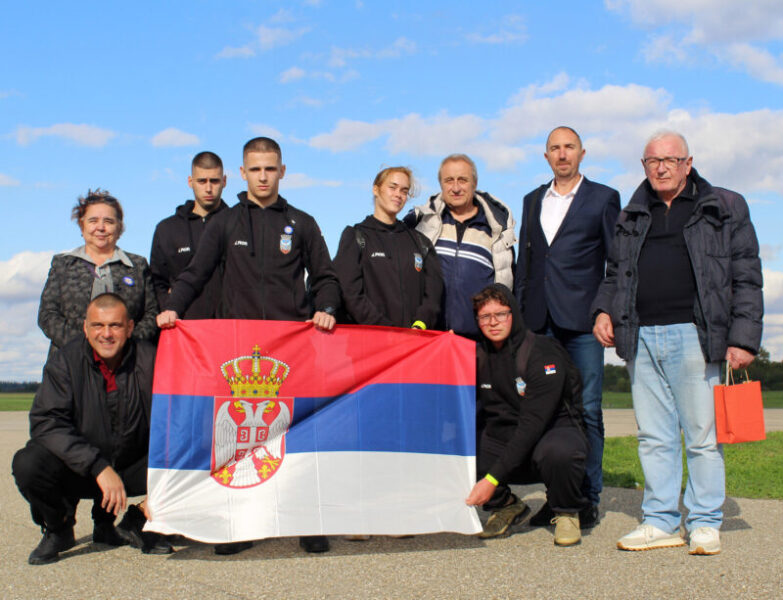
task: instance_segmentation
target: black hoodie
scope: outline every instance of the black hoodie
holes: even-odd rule
[[[247,192],[238,194],[239,203],[218,214],[208,224],[200,241],[195,257],[177,279],[163,307],[183,314],[203,288],[216,269],[223,268],[222,292],[217,318],[282,320],[303,321],[309,319],[315,311],[339,309],[340,297],[339,286],[325,241],[315,220],[308,214],[293,207],[281,196],[270,206],[262,208],[247,198]],[[305,270],[309,277],[305,285]]]
[[[512,312],[512,331],[499,350],[483,335],[477,346],[477,425],[480,449],[482,445],[502,447],[499,457],[488,471],[497,481],[506,482],[511,473],[529,459],[532,451],[545,432],[556,427],[576,427],[583,430],[583,412],[581,396],[581,381],[578,370],[560,343],[552,337],[530,333],[524,324],[518,304],[511,291],[500,283],[489,286],[501,293]]]
[[[440,263],[430,241],[426,237],[397,220],[394,224],[388,225],[369,215],[365,220],[343,231],[334,264],[341,287],[346,311],[353,322],[361,324],[408,327],[417,321],[423,322],[428,329],[434,327],[438,321],[443,285]]]
[[[229,207],[222,199],[215,210],[203,217],[193,213],[194,201],[190,200],[176,208],[175,214],[161,221],[157,226],[154,233],[150,255],[150,265],[152,280],[159,306],[164,306],[170,289],[177,277],[185,268],[194,255],[207,224],[214,216]],[[218,268],[213,274],[201,293],[194,301],[182,317],[186,319],[205,319],[214,318],[220,297],[221,289],[221,273]]]

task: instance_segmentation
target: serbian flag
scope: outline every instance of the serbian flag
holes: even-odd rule
[[[162,331],[155,365],[148,474],[148,504],[152,518],[146,529],[212,543],[231,542],[272,537],[329,534],[421,534],[447,531],[471,534],[482,530],[475,510],[464,503],[475,481],[475,343],[452,334],[382,327],[338,325],[333,332],[324,332],[302,322],[225,320],[179,321],[174,329]]]

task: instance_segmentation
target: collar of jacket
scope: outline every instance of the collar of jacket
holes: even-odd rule
[[[474,199],[483,209],[494,238],[498,236],[503,230],[511,230],[513,234],[514,224],[513,218],[507,206],[490,194],[477,189],[474,195]],[[428,202],[420,208],[422,214],[437,214],[439,217],[446,208],[446,204],[442,197],[442,193],[431,196]]]
[[[202,217],[193,213],[193,208],[195,205],[195,200],[189,200],[178,206],[175,212],[176,216],[185,219],[199,219]],[[206,215],[207,218],[210,218],[224,209],[228,208],[228,206],[222,198],[216,209]]]
[[[135,359],[136,349],[136,343],[133,338],[129,338],[126,343],[123,349],[123,357],[118,367],[114,371],[115,376],[121,372],[129,369]],[[82,341],[82,352],[85,359],[92,369],[100,372],[99,367],[93,356],[93,349],[85,336]]]
[[[698,174],[696,169],[692,167],[689,177],[689,181],[695,188],[694,192],[695,202],[693,214],[686,227],[690,225],[701,217],[717,226],[730,217],[730,213],[719,199],[712,185]],[[637,188],[628,204],[624,209],[627,214],[638,213],[649,215],[651,203],[655,200],[654,193],[646,178]]]
[[[264,210],[270,210],[285,211],[288,205],[287,201],[280,195],[278,195],[277,200],[272,204],[266,207]],[[261,208],[259,205],[249,199],[246,190],[238,194],[239,203],[247,206],[251,208]]]

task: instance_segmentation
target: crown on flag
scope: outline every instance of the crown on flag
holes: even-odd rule
[[[231,388],[231,395],[237,397],[277,397],[279,389],[290,372],[289,366],[284,362],[269,356],[262,356],[259,346],[255,344],[251,356],[241,356],[225,362],[221,365],[221,372]],[[261,373],[261,361],[272,364],[268,372]],[[247,365],[246,361],[250,361],[250,371],[243,374],[240,361]],[[284,369],[281,375],[280,368]]]

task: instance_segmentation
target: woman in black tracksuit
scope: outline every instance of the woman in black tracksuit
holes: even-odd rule
[[[344,230],[334,262],[344,299],[344,304],[349,322],[364,324],[426,329],[435,326],[439,316],[443,283],[439,260],[431,243],[427,238],[397,219],[413,189],[414,182],[410,169],[403,167],[389,167],[378,173],[373,184],[374,212],[363,221]]]

